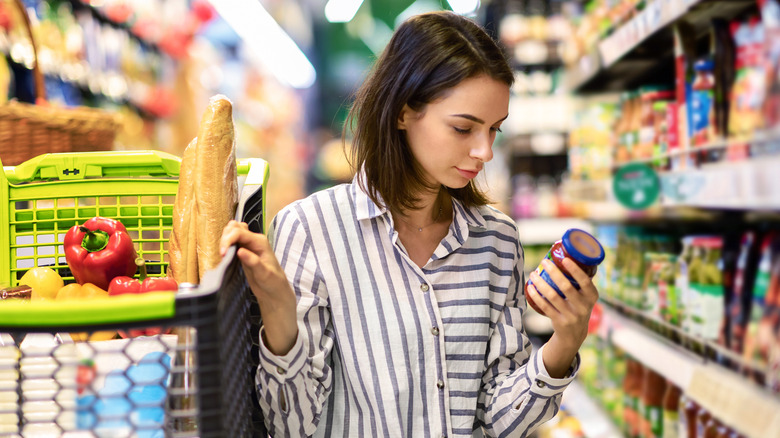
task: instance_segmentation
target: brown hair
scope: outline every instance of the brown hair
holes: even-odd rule
[[[405,104],[417,111],[463,81],[483,74],[512,86],[514,75],[501,48],[476,22],[449,11],[439,11],[414,16],[404,22],[397,28],[387,46],[374,64],[366,79],[357,92],[344,127],[344,138],[352,130],[351,164],[356,171],[364,170],[364,176],[359,174],[359,182],[374,202],[380,205],[379,197],[390,210],[408,210],[417,208],[417,194],[428,186],[423,178],[420,166],[413,157],[404,133],[398,129],[398,117]],[[484,205],[490,202],[471,180],[467,186],[457,189],[448,188],[450,195],[467,206]]]

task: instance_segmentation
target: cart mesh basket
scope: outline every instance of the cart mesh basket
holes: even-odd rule
[[[180,286],[180,291],[117,296],[85,301],[33,301],[7,300],[0,302],[0,437],[36,436],[111,437],[267,437],[254,390],[254,374],[257,364],[259,312],[232,247],[217,268],[206,273],[199,286]],[[6,167],[0,177],[0,203],[5,207],[0,222],[0,285],[13,287],[31,266],[50,266],[68,281],[73,279],[65,261],[62,240],[68,228],[96,215],[119,219],[131,233],[138,252],[152,269],[150,275],[164,276],[168,265],[168,246],[180,159],[160,152],[140,151],[136,152],[92,152],[42,155],[15,167]],[[238,160],[242,190],[236,217],[250,224],[252,231],[263,231],[264,193],[268,172],[263,159]]]

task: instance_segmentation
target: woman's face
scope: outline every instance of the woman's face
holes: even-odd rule
[[[452,188],[462,188],[482,170],[484,163],[492,159],[492,145],[502,122],[507,118],[510,91],[509,86],[485,75],[465,80],[449,90],[441,97],[423,107],[418,113],[405,105],[399,117],[398,127],[406,132],[408,143],[414,157],[423,169],[426,180],[433,184],[440,184]]]

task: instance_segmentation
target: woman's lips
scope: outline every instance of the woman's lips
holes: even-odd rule
[[[467,179],[471,179],[475,178],[478,174],[479,173],[478,171],[474,171],[461,169],[456,167],[456,168],[461,175],[462,176]]]

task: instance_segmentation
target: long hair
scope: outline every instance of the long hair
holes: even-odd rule
[[[436,188],[426,185],[421,168],[413,157],[404,133],[398,129],[398,119],[404,104],[417,111],[463,81],[483,74],[511,86],[515,78],[503,52],[493,39],[474,21],[449,11],[440,11],[413,16],[399,26],[386,47],[374,64],[366,79],[358,90],[344,126],[344,139],[352,131],[352,143],[349,162],[358,173],[358,182],[378,206],[384,200],[384,206],[392,210],[409,210],[418,208],[418,194],[423,190]],[[447,188],[452,197],[462,202],[464,206],[484,205],[490,202],[471,180],[467,186],[459,189]]]

